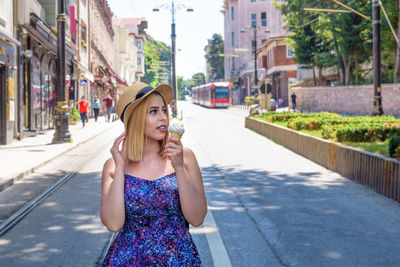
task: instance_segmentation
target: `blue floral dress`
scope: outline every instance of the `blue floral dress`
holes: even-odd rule
[[[147,180],[125,174],[125,194],[124,198],[125,204],[125,224],[114,240],[103,261],[102,266],[201,266],[199,255],[190,233],[185,224],[185,220],[181,210],[177,183],[176,178],[176,174],[172,173],[156,180]]]

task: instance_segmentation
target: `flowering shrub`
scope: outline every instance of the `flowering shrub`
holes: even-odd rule
[[[262,114],[267,121],[272,123],[276,121],[287,122],[287,127],[296,130],[321,130],[322,137],[326,139],[333,139],[340,142],[348,141],[353,142],[371,142],[379,140],[383,141],[397,134],[400,134],[400,119],[398,119],[393,116],[368,116],[346,117],[333,113],[326,112],[316,113],[308,113],[306,114],[290,112],[281,112],[277,113],[273,112],[270,112]]]
[[[87,48],[88,46],[86,42],[84,41],[86,40],[81,40],[81,43],[82,47]]]
[[[400,152],[399,154],[400,144],[400,135],[394,135],[389,141],[389,154],[391,157],[395,157],[400,158]]]

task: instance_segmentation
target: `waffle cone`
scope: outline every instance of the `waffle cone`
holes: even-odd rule
[[[176,137],[180,139],[182,138],[182,135],[176,132],[172,131],[170,131],[169,134],[170,137]]]

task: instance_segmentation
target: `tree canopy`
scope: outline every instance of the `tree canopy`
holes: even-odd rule
[[[208,63],[210,64],[211,68],[209,80],[213,81],[225,78],[224,77],[224,58],[219,56],[219,54],[223,54],[224,52],[224,42],[221,35],[216,33],[214,33],[211,39],[208,39],[208,43],[204,49],[206,53],[205,52],[205,57]]]
[[[332,9],[349,11],[332,1],[318,0],[281,0],[277,6],[285,17],[288,29],[293,32],[290,41],[296,53],[295,62],[314,68],[315,66],[321,71],[324,67],[336,66],[339,72],[341,84],[358,83],[362,80],[369,82],[361,72],[359,66],[364,63],[371,67],[364,69],[365,73],[369,73],[371,69],[372,47],[372,22],[353,12],[338,13],[316,12],[311,12],[303,9],[308,8]],[[400,52],[388,25],[382,14],[382,33],[381,37],[382,51],[383,82],[390,82],[397,79],[393,69],[395,65],[399,66],[400,56],[397,56]],[[393,1],[384,1],[383,6],[388,12],[389,18],[393,26],[397,28],[397,33],[400,37],[399,20],[399,0]],[[372,14],[372,1],[350,1],[347,6],[371,18]],[[399,74],[397,69],[397,78]]]
[[[147,35],[147,40],[144,46],[145,68],[145,76],[141,80],[146,83],[154,87],[161,83],[169,83],[169,75],[170,53],[170,47],[163,42],[154,40],[150,35]]]

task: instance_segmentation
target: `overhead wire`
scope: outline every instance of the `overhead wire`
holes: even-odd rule
[[[342,3],[337,0],[330,0],[341,6],[345,8],[362,17],[370,21],[372,21],[371,18],[352,8],[343,3]]]
[[[388,23],[391,30],[396,41],[398,45],[399,46],[400,46],[400,42],[398,38],[390,21],[387,14],[385,9],[381,1],[379,0],[379,4],[382,10],[386,20]]]
[[[328,15],[330,15],[329,13],[321,16],[321,15],[317,13],[314,13],[310,15],[304,18],[303,17],[303,21],[311,17],[316,16],[317,16],[316,18],[300,26],[293,29],[290,29],[290,31],[296,31],[310,24],[311,24],[319,19]],[[315,3],[314,1],[314,6],[320,2],[322,1],[318,0]],[[331,8],[333,6],[332,2],[327,8]]]

